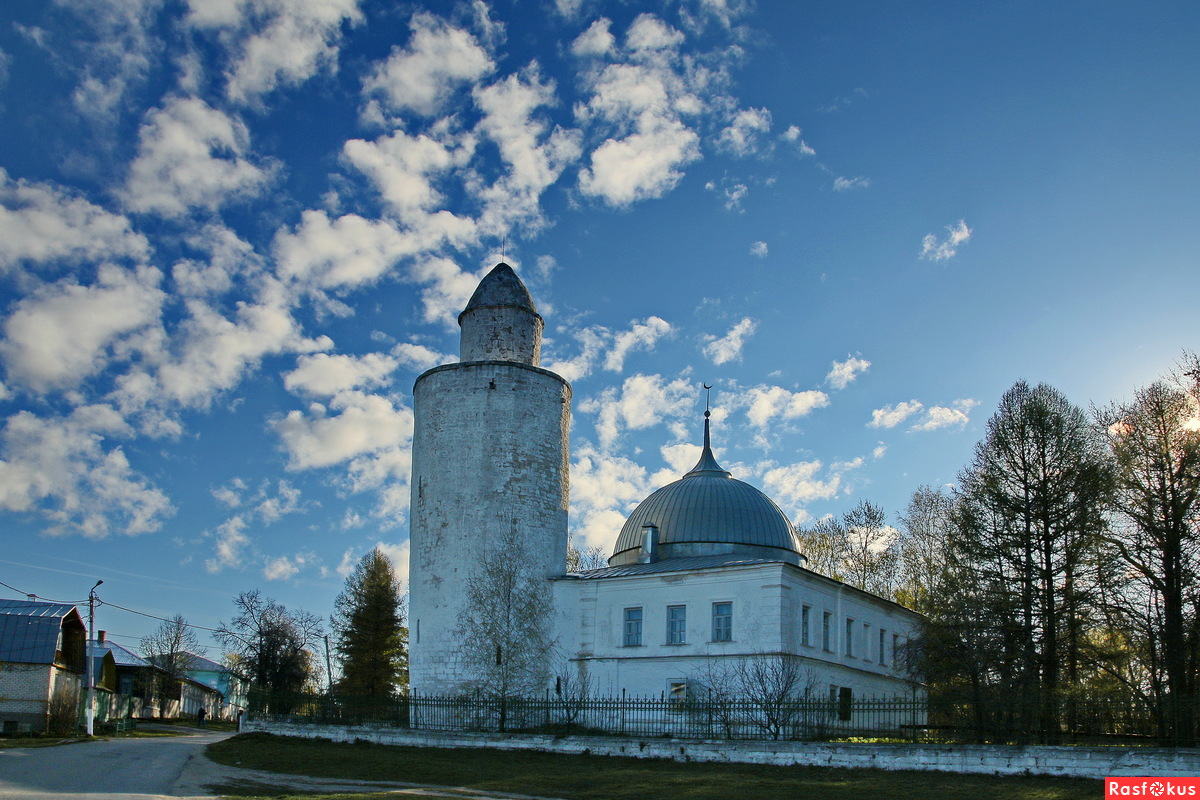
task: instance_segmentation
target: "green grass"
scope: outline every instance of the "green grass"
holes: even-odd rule
[[[403,782],[582,800],[719,800],[818,800],[985,800],[990,797],[1017,800],[1092,800],[1103,794],[1100,780],[1035,777],[1002,777],[929,772],[691,763],[632,758],[475,749],[450,749],[386,746],[363,743],[340,744],[322,740],[296,739],[256,733],[238,736],[209,746],[207,755],[218,763],[271,772],[329,778]],[[266,796],[225,786],[226,794],[248,797]],[[271,797],[300,797],[272,792]]]

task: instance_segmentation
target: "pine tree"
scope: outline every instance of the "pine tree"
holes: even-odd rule
[[[380,699],[392,697],[405,691],[408,683],[407,660],[407,631],[402,590],[389,559],[378,547],[362,558],[348,579],[344,589],[335,602],[335,611],[331,621],[337,639],[336,648],[341,664],[342,677],[337,688],[344,694],[363,698]]]

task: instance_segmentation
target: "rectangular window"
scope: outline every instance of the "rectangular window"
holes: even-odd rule
[[[849,657],[854,657],[853,643],[854,631],[854,620],[848,617],[845,621],[845,631],[844,654]]]
[[[801,625],[801,644],[804,646],[810,646],[810,625],[811,607],[806,605],[802,607],[800,627]]]
[[[633,608],[625,608],[624,613],[623,646],[630,647],[642,645],[642,632],[643,610],[640,606]]]
[[[717,642],[732,642],[732,602],[718,602],[713,604],[712,617],[712,641]]]
[[[676,606],[667,606],[667,644],[684,644],[686,641],[686,606],[678,605]]]
[[[824,611],[822,623],[822,648],[827,652],[833,652],[831,636],[832,636],[831,625],[832,614]]]
[[[673,711],[685,711],[690,694],[687,681],[670,681],[668,687],[669,709]]]
[[[879,631],[878,644],[879,662],[881,666],[885,666],[887,663],[885,646],[886,644],[886,630],[881,628]]]
[[[865,661],[871,661],[870,644],[872,643],[871,634],[871,624],[863,622],[863,651],[862,656]]]
[[[900,650],[900,642],[898,634],[892,634],[892,647],[891,654],[893,665],[899,656]]]

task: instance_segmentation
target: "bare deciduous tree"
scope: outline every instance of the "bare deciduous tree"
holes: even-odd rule
[[[164,622],[153,632],[142,639],[140,644],[143,655],[157,670],[147,680],[149,685],[145,687],[151,695],[159,698],[159,717],[164,716],[166,709],[165,700],[171,697],[178,699],[180,684],[195,665],[197,657],[205,654],[199,645],[199,640],[194,630],[182,615],[177,615]]]

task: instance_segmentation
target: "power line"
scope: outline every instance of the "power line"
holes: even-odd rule
[[[41,601],[74,605],[86,602],[86,600],[75,601],[55,600],[37,595],[38,594],[23,591],[6,583],[0,582],[0,585],[13,591],[23,595],[32,600],[41,600]]]

